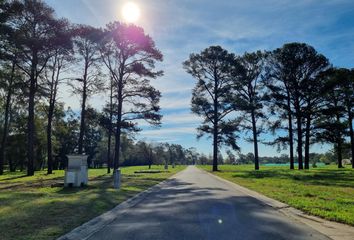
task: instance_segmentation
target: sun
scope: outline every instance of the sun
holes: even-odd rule
[[[140,10],[138,5],[132,2],[129,2],[125,4],[122,9],[122,14],[125,21],[131,23],[138,21],[138,20],[140,16]]]

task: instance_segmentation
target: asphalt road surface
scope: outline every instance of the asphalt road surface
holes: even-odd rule
[[[300,222],[291,219],[271,207],[265,205],[260,201],[237,190],[228,184],[193,166],[191,166],[163,184],[158,190],[151,193],[142,201],[127,211],[88,239],[93,240],[170,240],[230,240],[236,239],[245,240],[249,239],[260,240],[267,239],[271,240],[284,239],[288,240],[315,239],[330,239]]]

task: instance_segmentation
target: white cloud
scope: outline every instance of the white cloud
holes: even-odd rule
[[[163,110],[178,109],[182,109],[189,108],[190,106],[190,97],[188,97],[176,94],[177,95],[162,96],[160,105]]]
[[[191,113],[181,113],[179,114],[169,114],[164,116],[162,121],[164,125],[165,124],[192,124],[199,123],[201,120],[201,118]]]
[[[142,136],[149,137],[156,137],[167,136],[191,134],[196,134],[196,129],[193,127],[172,127],[170,128],[159,129],[153,130],[146,130],[141,133]]]

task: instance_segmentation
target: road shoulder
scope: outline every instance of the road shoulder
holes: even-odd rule
[[[178,172],[167,179],[139,193],[133,197],[119,204],[112,209],[104,213],[77,227],[71,231],[60,237],[56,240],[86,240],[90,238],[94,234],[112,222],[118,217],[122,215],[126,211],[141,202],[149,195],[153,192],[158,191],[161,187],[161,186],[165,184],[172,179],[176,178],[180,174],[187,169]]]

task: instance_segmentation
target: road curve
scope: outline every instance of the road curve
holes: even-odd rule
[[[145,199],[119,216],[112,222],[91,236],[89,240],[115,240],[119,239],[130,240],[232,240],[238,239],[243,240],[273,240],[282,239],[286,240],[317,239],[330,239],[313,229],[301,223],[287,217],[278,211],[264,204],[260,201],[232,187],[228,184],[193,166],[189,166],[186,170],[178,174],[173,178],[160,185],[158,189],[149,194]]]

